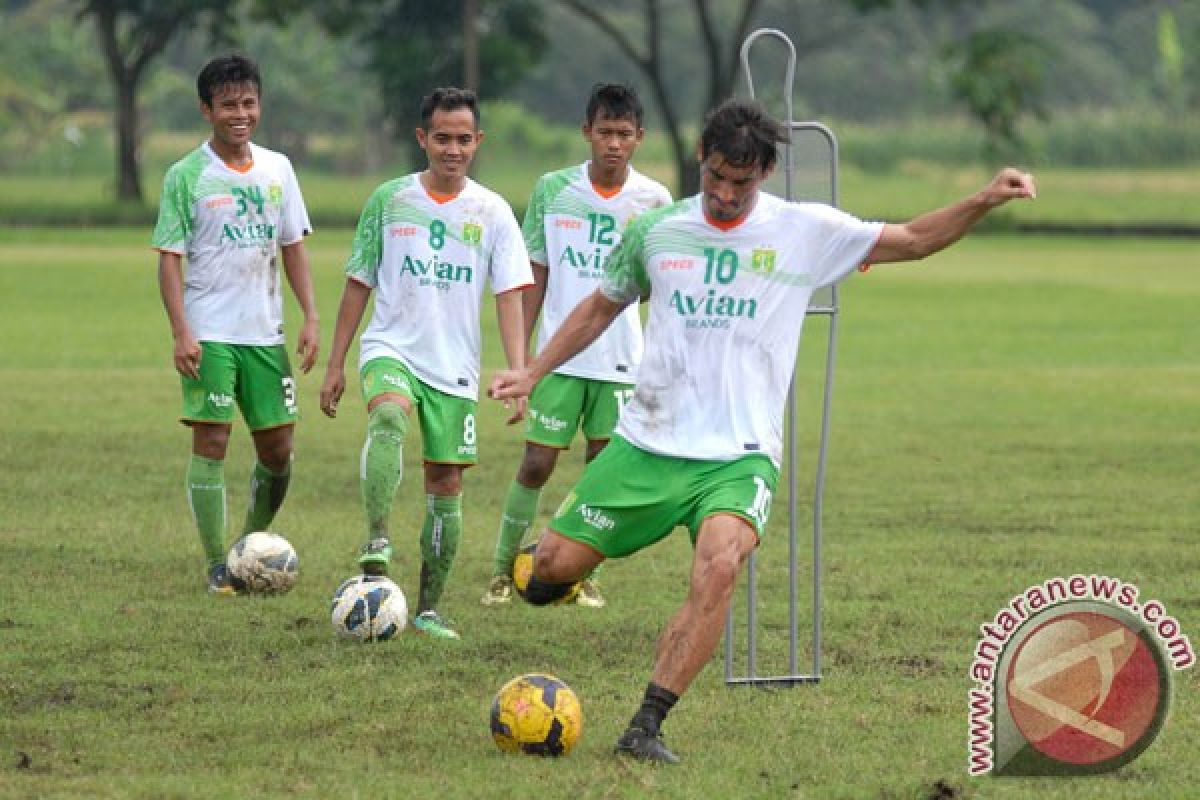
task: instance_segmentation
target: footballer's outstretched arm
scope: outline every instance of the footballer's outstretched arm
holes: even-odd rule
[[[537,381],[581,351],[598,338],[629,303],[613,301],[606,296],[601,289],[597,289],[578,304],[567,317],[543,350],[533,361],[522,369],[511,369],[497,373],[488,391],[488,397],[501,400],[528,396]]]
[[[869,264],[918,260],[946,248],[962,237],[977,222],[994,208],[1018,198],[1033,199],[1036,195],[1036,189],[1032,175],[1013,168],[1004,168],[982,190],[954,204],[923,214],[904,224],[885,224],[878,241],[864,261]]]

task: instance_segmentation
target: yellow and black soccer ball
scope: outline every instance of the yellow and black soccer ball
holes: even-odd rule
[[[490,715],[490,728],[494,741],[501,750],[507,752],[556,757],[568,754],[578,741],[582,731],[583,719],[580,702],[572,689],[559,679],[549,674],[531,673],[514,678],[503,686],[495,696]]]
[[[514,587],[518,595],[523,599],[527,599],[526,591],[533,572],[534,555],[537,545],[536,541],[521,547],[513,563],[512,578]],[[580,590],[581,583],[577,581],[563,597],[555,601],[552,605],[566,605],[574,602]]]

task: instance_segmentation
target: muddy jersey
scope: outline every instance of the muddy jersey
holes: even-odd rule
[[[670,204],[671,198],[667,188],[630,167],[624,184],[618,193],[607,198],[596,191],[588,175],[589,162],[543,175],[537,182],[524,221],[523,232],[531,260],[547,267],[548,273],[537,346],[539,353],[576,305],[602,285],[604,266],[630,220],[648,210]],[[598,339],[554,371],[561,374],[609,382],[633,383],[644,346],[638,309],[635,304],[626,309]]]
[[[374,290],[374,312],[360,340],[360,366],[377,357],[392,357],[404,363],[419,380],[442,392],[469,399],[478,400],[481,343],[480,314],[485,281],[495,294],[532,285],[532,273],[519,226],[510,207],[500,196],[469,179],[460,194],[445,202],[436,201],[423,187],[416,173],[387,182],[376,189],[362,211],[345,274]]]
[[[782,457],[783,413],[809,299],[814,290],[835,283],[862,263],[882,232],[882,223],[864,222],[825,205],[788,202],[761,192],[754,208],[737,226],[723,231],[706,221],[699,195],[642,216],[630,225],[606,272],[604,294],[618,303],[649,297],[645,352],[634,396],[622,411],[616,432],[637,446],[654,453],[691,459],[728,460],[762,452],[779,467]]]
[[[293,168],[285,155],[251,144],[252,163],[245,171],[229,166],[205,143],[173,165],[166,174],[152,245],[159,250],[185,256],[184,309],[189,326],[197,340],[250,345],[272,345],[284,343],[280,259],[280,247],[300,242],[312,229]]]

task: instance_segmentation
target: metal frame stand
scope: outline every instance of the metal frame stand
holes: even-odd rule
[[[763,677],[758,670],[758,642],[756,552],[750,555],[747,568],[746,595],[746,654],[744,674],[734,675],[734,614],[732,604],[727,615],[725,633],[725,681],[726,685],[789,686],[819,683],[821,675],[822,515],[837,334],[838,293],[836,284],[825,297],[811,301],[806,314],[829,316],[829,324],[818,453],[814,486],[812,542],[813,574],[812,665],[810,673],[801,673],[798,663],[797,576],[798,547],[797,514],[798,499],[796,465],[796,406],[794,373],[789,387],[787,416],[786,455],[788,470],[788,514],[789,652],[788,673]],[[751,46],[761,37],[774,37],[786,44],[788,55],[784,83],[785,124],[791,140],[783,146],[782,161],[786,200],[795,200],[793,182],[793,144],[799,132],[815,133],[824,139],[829,148],[829,204],[838,205],[838,145],[833,133],[821,123],[794,121],[792,99],[796,59],[795,47],[785,33],[775,29],[759,29],[750,34],[742,44],[740,56],[750,98],[756,97],[749,61]]]

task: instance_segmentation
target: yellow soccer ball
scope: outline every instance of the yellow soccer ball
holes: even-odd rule
[[[541,673],[532,673],[517,677],[505,684],[494,697],[490,717],[490,728],[494,740],[501,751],[546,756],[561,756],[569,753],[581,735],[583,720],[580,702],[571,688],[554,676]]]
[[[521,547],[513,563],[512,577],[515,590],[522,599],[526,599],[526,590],[533,572],[534,554],[538,543],[534,542]],[[563,597],[555,601],[552,605],[564,605],[573,603],[579,593],[582,583],[577,581]]]

